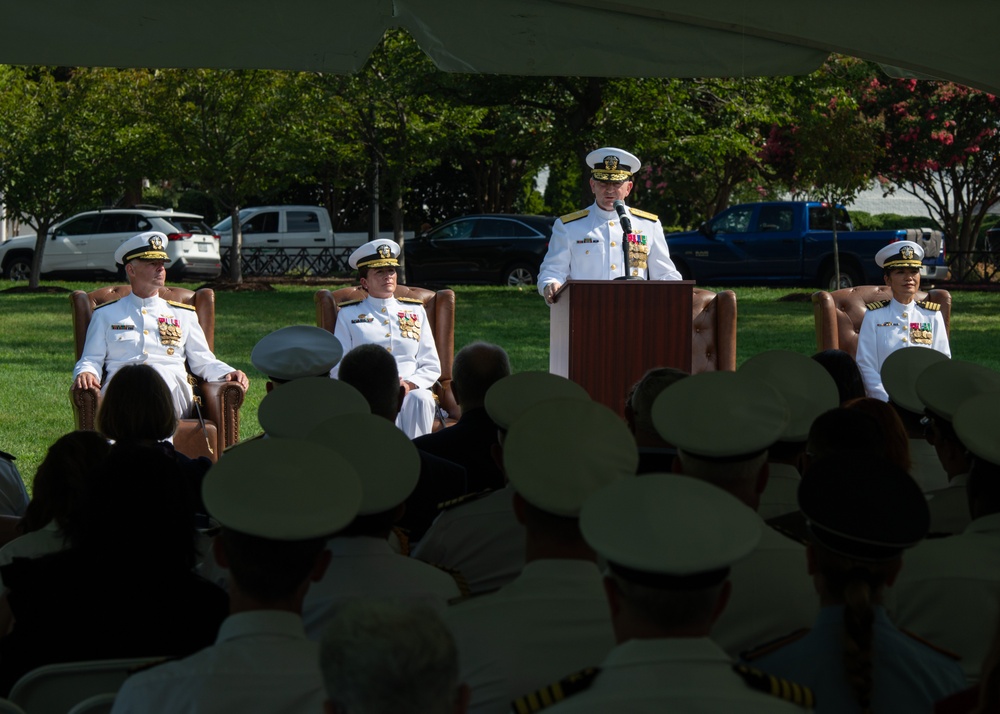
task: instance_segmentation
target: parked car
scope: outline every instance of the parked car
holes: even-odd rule
[[[137,209],[105,209],[77,214],[54,226],[49,232],[42,258],[41,273],[47,277],[66,275],[96,274],[120,277],[124,275],[113,256],[119,245],[139,233],[154,230],[164,233],[167,237],[166,251],[169,257],[167,272],[170,279],[218,277],[221,271],[218,236],[204,224],[202,216],[165,210]],[[0,269],[5,277],[12,280],[29,279],[37,236],[24,234],[0,244]]]
[[[404,255],[408,282],[417,285],[425,283],[481,283],[522,286],[535,284],[541,263],[545,255],[555,217],[506,214],[485,214],[464,216],[450,220],[404,243]]]
[[[314,206],[285,205],[243,208],[238,213],[242,230],[242,248],[334,248],[334,234],[330,217],[326,208]],[[232,220],[231,215],[215,225],[212,229],[220,235],[220,245],[224,251],[232,245]]]
[[[899,240],[908,240],[918,243],[925,250],[920,273],[922,279],[930,282],[947,280],[949,273],[949,268],[946,261],[946,253],[945,240],[943,232],[932,228],[918,228],[914,229],[906,229],[905,236],[900,236]]]
[[[855,231],[846,209],[837,206],[835,215],[827,204],[788,201],[740,204],[728,208],[702,225],[697,231],[669,234],[666,239],[674,263],[685,278],[709,284],[815,284],[827,290],[866,284],[882,285],[884,275],[875,262],[876,252],[887,244],[907,238],[907,230]],[[834,215],[837,223],[840,282],[836,282],[831,224]]]

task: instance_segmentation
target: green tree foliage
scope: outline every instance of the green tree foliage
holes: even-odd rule
[[[860,106],[870,116],[879,117],[885,126],[880,139],[886,150],[877,168],[889,187],[894,186],[920,199],[943,229],[950,242],[949,249],[964,252],[973,250],[988,210],[1000,201],[1000,105],[994,95],[945,82],[873,78],[864,89]]]

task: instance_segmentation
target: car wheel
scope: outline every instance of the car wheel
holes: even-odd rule
[[[17,255],[9,260],[4,270],[4,276],[8,279],[14,281],[26,281],[30,279],[32,264],[32,257],[29,255]]]
[[[863,276],[857,266],[850,264],[842,265],[840,272],[840,281],[838,286],[834,269],[832,263],[824,273],[819,285],[825,290],[832,291],[839,289],[856,287],[863,284]]]
[[[516,264],[511,266],[505,271],[503,284],[516,287],[530,286],[535,284],[536,280],[536,271],[530,266],[526,264]]]

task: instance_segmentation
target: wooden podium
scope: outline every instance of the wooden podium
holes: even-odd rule
[[[622,415],[627,391],[652,367],[674,367],[690,372],[692,364],[692,297],[694,281],[577,281],[569,280],[558,292],[550,313],[550,372],[566,377],[584,387],[593,399]]]

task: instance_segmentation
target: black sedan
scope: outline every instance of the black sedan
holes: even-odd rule
[[[522,286],[535,284],[541,262],[545,255],[555,218],[542,216],[503,214],[465,216],[450,220],[419,236],[406,240],[404,247],[407,283],[415,285],[434,283],[481,283]]]

